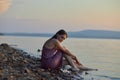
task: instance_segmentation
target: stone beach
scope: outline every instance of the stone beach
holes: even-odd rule
[[[4,43],[0,45],[0,80],[84,80],[83,76],[82,78],[81,76],[82,72],[81,71],[77,72],[74,72],[69,69],[65,70],[66,69],[62,69],[58,71],[57,70],[53,70],[47,69],[49,70],[42,69],[40,63],[41,65],[41,61],[40,58],[37,58],[28,54],[28,53],[22,50],[17,49],[12,47],[5,43]],[[91,80],[95,80],[92,78],[88,79]],[[87,75],[88,75],[87,71],[86,74]]]

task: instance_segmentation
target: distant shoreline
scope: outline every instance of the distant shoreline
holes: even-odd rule
[[[97,30],[83,30],[85,31],[72,32],[68,32],[68,36],[71,38],[87,38],[102,39],[120,39],[120,32],[116,31],[111,31]],[[0,33],[1,36],[23,36],[38,37],[50,37],[54,35],[53,33]]]
[[[69,38],[79,38],[92,39],[118,39],[119,41],[120,38],[111,38],[103,37],[105,38],[101,37],[75,37],[71,36],[73,37],[69,36]],[[50,36],[40,36],[34,35],[36,36],[28,35],[0,35],[1,36],[10,36],[23,37],[52,37]]]

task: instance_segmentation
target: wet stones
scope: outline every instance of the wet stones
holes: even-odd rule
[[[57,73],[53,71],[49,70],[42,69],[40,63],[41,65],[41,59],[39,58],[33,57],[35,56],[30,56],[28,53],[23,51],[24,50],[19,50],[8,45],[9,44],[4,43],[0,45],[0,80],[75,80],[76,80],[80,77],[77,77],[77,79],[74,78],[74,79],[73,78],[73,76],[76,74],[72,73],[65,73],[61,71],[57,72]]]
[[[1,67],[0,69],[0,76],[1,78],[3,74],[2,69]]]

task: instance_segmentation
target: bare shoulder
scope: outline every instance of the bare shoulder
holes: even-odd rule
[[[60,44],[60,42],[56,39],[52,39],[52,42],[56,44]]]
[[[53,49],[51,48],[55,47],[56,43],[56,40],[52,39],[50,39],[46,41],[44,45],[46,47],[50,49]]]
[[[56,42],[60,42],[56,39],[51,39],[51,41]]]

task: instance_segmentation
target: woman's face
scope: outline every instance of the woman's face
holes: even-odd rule
[[[67,38],[66,34],[60,35],[58,33],[57,38],[60,42],[61,42]]]

